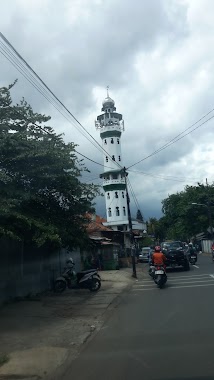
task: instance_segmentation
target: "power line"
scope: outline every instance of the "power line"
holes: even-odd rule
[[[103,153],[101,149],[100,149],[91,141],[87,138],[86,134],[75,125],[71,120],[67,118],[67,116],[63,114],[59,108],[49,99],[46,93],[42,87],[36,82],[32,79],[30,79],[27,77],[28,73],[26,75],[26,71],[23,69],[23,65],[21,65],[16,62],[15,63],[13,58],[9,59],[11,58],[7,57],[0,49],[0,51],[5,57],[5,58],[9,60],[12,64],[33,86],[40,94],[44,96],[47,101],[52,104],[55,109],[57,109],[60,114],[70,123],[86,138],[102,153]],[[1,45],[5,46],[0,42]],[[4,47],[3,50],[5,53]],[[9,54],[7,51],[6,54]]]
[[[93,141],[90,141],[84,131],[79,129],[72,121],[68,119],[66,115],[64,115],[61,111],[53,102],[54,101],[56,100],[48,98],[48,94],[46,93],[44,88],[37,82],[35,82],[35,78],[31,79],[28,78],[27,75],[32,75],[25,71],[25,67],[21,64],[17,63],[17,60],[15,56],[16,63],[15,61],[14,63],[14,57],[11,52],[8,53],[7,50],[5,54],[10,54],[8,58],[0,49],[0,51],[12,64],[33,86],[35,88],[44,96],[46,100],[54,106],[54,108],[58,110],[62,116],[66,118],[67,121],[73,125],[76,129],[102,153],[103,153],[103,150],[96,146]],[[8,51],[7,47],[5,47],[0,41],[0,45],[1,43]],[[5,51],[3,48],[4,52],[5,52]]]
[[[86,129],[79,121],[70,111],[60,100],[51,90],[40,77],[31,67],[16,50],[4,36],[0,31],[0,36],[3,40],[25,65],[33,74],[42,84],[48,91],[52,96],[66,111],[76,122],[90,137],[93,141],[97,144],[95,147],[97,148],[97,145],[106,153],[110,158],[113,161],[111,156],[109,154],[96,140]],[[23,74],[17,67],[17,65],[20,69],[20,65],[11,61],[4,53],[1,52],[16,68],[44,97],[53,105],[53,103],[37,88],[39,87],[35,87],[35,81],[33,85],[32,81]],[[114,161],[118,167],[122,168],[120,164],[118,162]],[[6,46],[3,43],[2,45],[8,50]],[[58,110],[65,118],[65,115],[61,113],[58,108]],[[4,51],[7,55],[9,53],[4,50]],[[92,144],[92,141],[88,139],[88,142],[89,140]],[[10,52],[10,58],[12,53]],[[83,133],[84,137],[87,137],[84,135]],[[71,122],[70,119],[69,122]]]
[[[139,203],[135,194],[131,183],[129,179],[128,177],[128,182],[127,180],[132,196],[137,210],[141,208],[140,207]]]
[[[128,170],[129,172],[137,174],[141,174],[146,176],[150,176],[156,178],[158,178],[166,180],[170,180],[178,182],[185,182],[191,180],[189,181],[194,181],[194,180],[199,182],[202,181],[197,178],[187,178],[183,177],[169,176],[155,175],[157,174],[148,173],[140,171]]]
[[[79,152],[75,150],[76,152],[77,153],[90,161],[94,163],[103,167],[103,164],[101,164],[93,160]],[[106,166],[106,167],[110,169],[114,169],[114,168]]]
[[[134,166],[143,161],[157,154],[163,150],[174,144],[176,142],[182,139],[209,121],[214,118],[214,115],[209,118],[199,125],[190,131],[186,133],[183,135],[183,133],[191,128],[198,123],[212,112],[214,111],[214,109],[213,109],[210,111],[196,122],[182,132],[167,143],[160,148],[155,151],[149,155],[140,160],[133,164],[128,167],[127,169],[129,169]],[[183,136],[181,136],[182,134]],[[180,136],[182,137],[179,137]]]

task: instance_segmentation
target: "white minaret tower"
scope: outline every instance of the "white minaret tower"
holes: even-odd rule
[[[104,151],[104,171],[100,176],[103,180],[103,188],[105,193],[105,197],[107,221],[105,225],[110,227],[114,230],[126,231],[128,224],[127,199],[126,193],[125,174],[124,176],[121,148],[121,136],[124,129],[124,122],[121,114],[117,113],[114,100],[109,97],[108,88],[107,86],[107,95],[102,104],[103,106],[101,110],[103,113],[97,117],[95,124],[96,128],[100,130],[100,136],[102,140],[102,144]]]

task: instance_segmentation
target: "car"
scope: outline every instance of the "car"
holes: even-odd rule
[[[178,267],[183,267],[184,270],[189,270],[190,268],[188,251],[186,250],[181,241],[173,241],[171,242],[163,242],[161,245],[161,249],[162,251],[165,255],[167,260],[166,261],[166,266],[169,267],[173,268]]]
[[[140,254],[139,253],[138,262],[147,262],[149,261],[149,257],[151,250],[151,248],[149,247],[143,247]]]

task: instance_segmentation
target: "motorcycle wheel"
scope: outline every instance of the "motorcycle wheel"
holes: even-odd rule
[[[167,281],[167,278],[163,278],[158,285],[160,289],[163,288]]]
[[[66,283],[63,281],[59,280],[55,282],[54,287],[54,291],[58,293],[59,293],[63,292],[66,288]]]
[[[99,290],[101,286],[101,281],[97,278],[93,278],[91,281],[89,289],[91,292],[95,292]]]

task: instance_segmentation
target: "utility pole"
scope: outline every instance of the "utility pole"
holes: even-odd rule
[[[208,200],[207,204],[208,212],[209,224],[210,228],[210,232],[212,243],[213,241],[213,233],[212,218],[211,204],[209,195],[208,190],[208,181],[206,177],[207,192],[207,196]]]
[[[132,227],[132,223],[130,207],[130,200],[128,191],[127,180],[127,174],[126,169],[124,166],[125,183],[126,187],[127,205],[128,217],[129,225],[129,229],[131,245],[131,249],[132,265],[133,270],[132,277],[137,278],[136,268],[135,255],[135,245],[133,232]],[[134,249],[133,247],[134,244]]]

